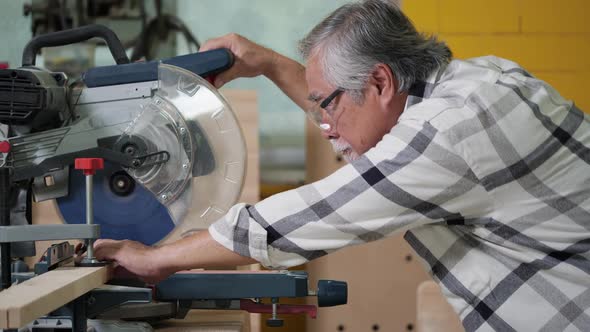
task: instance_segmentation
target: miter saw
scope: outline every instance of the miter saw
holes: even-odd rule
[[[149,62],[130,63],[117,36],[104,26],[92,25],[35,37],[25,48],[21,68],[0,70],[0,232],[2,289],[57,267],[73,257],[73,247],[67,242],[54,244],[35,267],[35,272],[17,273],[20,268],[11,258],[35,255],[34,241],[49,240],[84,239],[91,249],[95,238],[132,239],[148,245],[203,229],[219,218],[236,202],[242,188],[246,167],[246,148],[239,124],[227,102],[207,80],[233,65],[231,52],[222,49]],[[78,301],[34,322],[36,328],[56,328],[57,321],[63,329],[68,321],[72,330],[85,330],[88,318],[143,319],[181,317],[191,308],[221,308],[273,313],[268,325],[280,327],[279,313],[305,313],[315,317],[315,307],[278,305],[278,298],[308,296],[307,276],[304,272],[230,273],[210,272],[177,274],[151,288],[135,281],[133,287],[112,286],[95,290],[85,296],[94,301]],[[35,56],[41,48],[77,43],[96,37],[104,39],[118,65],[93,68],[82,75],[80,80],[69,82],[65,74],[35,68]],[[64,225],[31,225],[31,203],[55,199],[64,221]],[[346,283],[321,280],[316,294],[320,307],[346,303]],[[137,308],[137,303],[149,303],[151,309]],[[270,298],[271,304],[262,304],[262,298]],[[102,264],[89,259],[87,265]],[[103,326],[93,321],[93,327]]]

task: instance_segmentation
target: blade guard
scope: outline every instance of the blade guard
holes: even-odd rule
[[[163,164],[151,159],[151,166],[127,169],[128,173],[140,184],[155,196],[167,208],[176,228],[167,238],[184,236],[193,231],[204,229],[224,215],[227,211],[238,199],[244,182],[246,167],[246,146],[238,121],[227,102],[209,82],[191,72],[175,66],[160,64],[158,68],[158,89],[151,100],[142,107],[142,111],[119,138],[119,145],[140,140],[143,144],[141,154],[154,156],[149,158],[161,158],[161,151],[167,151],[170,159]]]

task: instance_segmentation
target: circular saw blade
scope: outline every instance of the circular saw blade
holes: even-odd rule
[[[101,238],[130,239],[147,244],[171,241],[207,227],[226,213],[239,197],[246,174],[246,147],[243,135],[236,116],[223,96],[205,80],[191,72],[175,66],[160,64],[158,68],[158,90],[143,103],[116,145],[124,148],[126,142],[140,142],[134,147],[141,147],[140,155],[155,156],[144,159],[148,166],[124,170],[134,180],[135,186],[127,196],[118,196],[113,187],[113,175],[123,170],[119,166],[106,163],[108,167],[94,176],[94,203],[95,223],[101,224]],[[68,196],[57,200],[59,209],[66,223],[85,223],[85,179],[78,172],[70,170],[70,191]],[[168,161],[161,163],[162,151],[166,151]]]
[[[105,162],[105,169],[97,172],[93,179],[94,187],[93,195],[94,211],[94,223],[101,225],[101,237],[119,240],[126,239],[138,241],[148,245],[155,244],[168,235],[175,227],[166,207],[159,202],[151,193],[137,184],[126,196],[119,196],[112,188],[114,177],[124,172],[121,167],[108,162]],[[80,224],[86,223],[86,212],[85,177],[80,171],[70,170],[69,195],[57,199],[57,204],[62,216],[67,223]]]

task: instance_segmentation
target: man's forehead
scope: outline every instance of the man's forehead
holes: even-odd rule
[[[323,79],[323,72],[322,67],[319,62],[317,56],[312,56],[307,59],[305,66],[306,68],[306,77],[308,81],[314,81],[319,79],[319,80]]]

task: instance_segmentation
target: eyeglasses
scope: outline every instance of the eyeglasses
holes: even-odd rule
[[[318,101],[306,112],[311,121],[317,126],[321,129],[327,131],[335,127],[334,110],[332,109],[327,109],[331,102],[339,95],[346,90],[340,88],[335,89],[330,95],[320,102]]]

